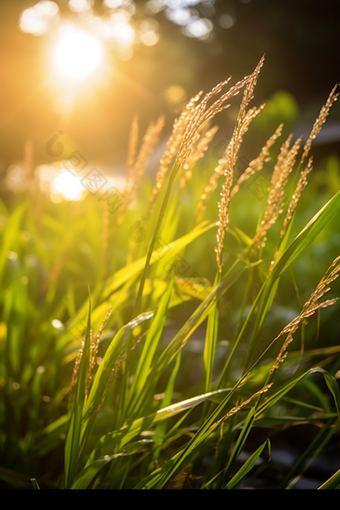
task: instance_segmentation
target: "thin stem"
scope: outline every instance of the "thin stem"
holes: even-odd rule
[[[136,301],[133,317],[136,317],[140,313],[143,293],[145,282],[148,275],[151,257],[153,252],[156,241],[165,213],[172,189],[173,184],[180,165],[177,163],[175,163],[172,168],[172,169],[166,191],[161,208],[151,243],[147,255],[145,264],[141,278]]]

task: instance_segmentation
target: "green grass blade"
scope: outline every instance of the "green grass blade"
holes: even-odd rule
[[[247,460],[241,468],[237,472],[227,484],[224,488],[227,489],[233,489],[246,475],[254,466],[257,460],[267,445],[270,453],[270,442],[268,438]]]
[[[272,272],[274,280],[286,270],[296,257],[305,250],[322,230],[335,218],[340,214],[340,191],[338,191],[314,216],[297,236],[281,256],[278,256],[273,268]]]
[[[30,479],[32,483],[34,489],[39,490],[40,490],[40,487],[36,479],[37,478],[32,478]]]
[[[138,484],[134,489],[141,489],[162,488],[173,475],[179,467],[192,452],[196,448],[204,441],[205,441],[214,430],[215,429],[214,425],[221,414],[225,406],[233,396],[245,378],[244,375],[235,385],[203,424],[194,436],[185,447],[162,466],[156,470]]]
[[[214,303],[218,299],[236,282],[246,268],[243,268],[228,275],[209,295],[198,307],[175,336],[165,349],[153,367],[149,375],[143,394],[152,394],[153,389],[159,378],[165,369],[178,353],[184,346],[192,334],[206,318],[210,310]]]
[[[214,223],[203,222],[195,228],[191,232],[172,242],[168,245],[154,251],[150,261],[150,265],[164,258],[167,254],[171,258],[179,252],[198,237],[216,226]],[[140,259],[117,271],[108,281],[103,292],[102,298],[105,299],[130,279],[136,277],[144,268],[146,260],[146,255]]]
[[[210,391],[213,369],[216,347],[218,333],[219,317],[219,312],[217,306],[217,301],[215,301],[212,307],[209,312],[207,324],[203,358],[205,375],[205,392]],[[216,277],[214,287],[218,285],[220,278],[220,272]]]
[[[110,455],[105,455],[105,457],[96,460],[86,466],[78,475],[74,482],[70,488],[73,489],[86,489],[102,469],[106,465],[110,462],[117,458],[130,456],[139,453],[144,450],[146,445],[154,442],[150,440],[142,440],[131,444],[126,447],[123,451],[116,454]]]
[[[333,397],[339,419],[340,419],[340,396],[339,391],[338,384],[334,376],[333,376],[328,372],[324,369],[319,367],[315,367],[308,370],[299,376],[290,381],[282,386],[279,390],[269,397],[268,397],[262,405],[260,405],[256,413],[256,416],[260,416],[264,411],[276,403],[287,393],[299,383],[302,379],[311,374],[318,373],[322,374],[329,389]]]
[[[70,488],[71,489],[85,489],[88,487],[95,477],[100,471],[105,466],[114,459],[117,455],[108,455],[104,458],[98,459],[93,462],[83,469],[76,478]]]
[[[321,428],[317,434],[312,440],[307,447],[303,454],[297,460],[283,480],[278,487],[278,489],[285,489],[287,485],[293,476],[300,467],[303,466],[306,460],[314,449],[316,445],[320,442],[327,433],[334,420],[330,418],[323,428]]]
[[[259,331],[272,304],[280,277],[283,273],[290,265],[315,239],[320,232],[336,217],[340,215],[340,191],[328,201],[308,223],[281,255],[279,254],[273,267],[256,300],[256,305],[259,309],[253,334],[248,351],[246,363],[246,369],[250,366],[258,354],[267,347],[268,342],[263,336],[259,338]],[[255,307],[253,306],[247,320],[248,322],[254,313]]]
[[[175,381],[180,365],[181,358],[181,354],[180,352],[175,361],[174,367],[169,378],[167,386],[165,392],[161,407],[164,408],[171,405],[172,398],[173,394]],[[156,427],[155,431],[158,438],[157,442],[159,446],[164,442],[166,435],[167,424],[166,420],[162,420]],[[158,457],[159,449],[157,449],[153,457],[154,461]]]
[[[210,399],[223,398],[224,395],[230,391],[229,389],[221,389],[201,395],[173,404],[150,415],[138,419],[124,426],[120,429],[107,434],[99,440],[95,450],[90,456],[90,460],[93,460],[97,457],[105,455],[108,452],[118,451],[126,444],[143,431],[148,429],[153,425],[163,420],[167,419],[194,407]]]
[[[287,489],[292,489],[298,481],[309,468],[313,463],[318,456],[323,452],[327,444],[330,440],[338,431],[340,427],[340,423],[338,419],[333,426],[328,429],[326,429],[328,433],[321,443],[313,453],[311,457],[305,464],[299,474],[299,476],[294,478],[288,486]]]
[[[317,490],[331,490],[340,489],[340,469],[335,473],[325,482],[320,486],[319,486]]]
[[[71,485],[76,475],[80,451],[80,443],[82,423],[82,419],[85,400],[85,394],[90,354],[90,342],[91,320],[91,302],[89,302],[89,308],[87,326],[83,351],[82,357],[80,363],[78,375],[73,400],[71,406],[71,410],[70,423],[65,445],[65,469],[64,482],[65,488],[69,488]]]
[[[131,405],[133,406],[139,398],[139,396],[145,384],[150,367],[160,339],[162,334],[166,317],[166,312],[169,305],[173,287],[173,278],[169,283],[167,290],[160,303],[157,311],[153,319],[149,330],[146,337],[134,377],[133,383],[130,392],[134,397]]]
[[[84,408],[84,415],[81,439],[83,443],[87,435],[97,410],[101,404],[103,395],[109,382],[112,372],[112,370],[123,348],[127,342],[134,328],[140,324],[153,316],[153,312],[145,312],[121,328],[114,337],[109,346],[95,375],[88,399]]]
[[[43,429],[37,437],[35,443],[35,450],[39,456],[45,455],[56,447],[61,444],[62,440],[62,435],[66,433],[69,421],[69,417],[65,414],[53,422]]]
[[[113,276],[108,279],[104,289],[98,288],[93,296],[93,302],[94,304],[108,300],[111,295],[130,280],[135,279],[143,269],[145,265],[146,255],[138,260],[124,267],[116,272]],[[215,227],[215,223],[203,222],[189,233],[161,248],[153,252],[150,263],[152,265],[160,260],[166,260],[172,258],[181,251],[189,244],[203,234]],[[87,304],[85,303],[79,310],[68,324],[66,333],[59,339],[60,348],[64,347],[70,340],[70,331],[81,321],[86,317]],[[93,312],[93,317],[97,313],[97,309],[94,305]],[[105,305],[107,310],[107,305]]]

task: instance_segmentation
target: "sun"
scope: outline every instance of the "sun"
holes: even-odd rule
[[[61,195],[68,200],[77,201],[83,199],[84,190],[78,178],[73,176],[67,172],[62,172],[57,176],[51,184],[51,190],[53,194]]]
[[[59,36],[54,47],[53,54],[53,60],[54,68],[57,74],[68,81],[75,82],[79,82],[95,74],[101,67],[103,63],[103,56],[104,54],[103,45],[100,39],[90,32],[79,29],[73,26],[64,26],[60,31]]]

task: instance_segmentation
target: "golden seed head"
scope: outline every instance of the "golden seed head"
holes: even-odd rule
[[[333,88],[329,95],[325,104],[321,109],[319,115],[316,120],[313,126],[312,130],[306,143],[304,147],[303,154],[302,153],[301,164],[308,155],[310,151],[313,140],[314,140],[325,122],[331,108],[333,104],[337,99],[339,94],[336,94],[336,90],[338,87],[337,83]]]

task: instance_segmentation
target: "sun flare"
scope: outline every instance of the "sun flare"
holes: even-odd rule
[[[53,61],[54,67],[58,75],[63,78],[73,82],[78,82],[92,75],[99,70],[103,62],[103,56],[104,52],[102,43],[100,39],[90,32],[84,31],[72,26],[66,26],[61,30],[53,52]]]
[[[77,201],[82,199],[84,193],[84,189],[81,184],[78,178],[73,176],[67,172],[62,172],[57,176],[51,184],[51,192],[57,195],[61,195],[65,198],[69,200]]]

